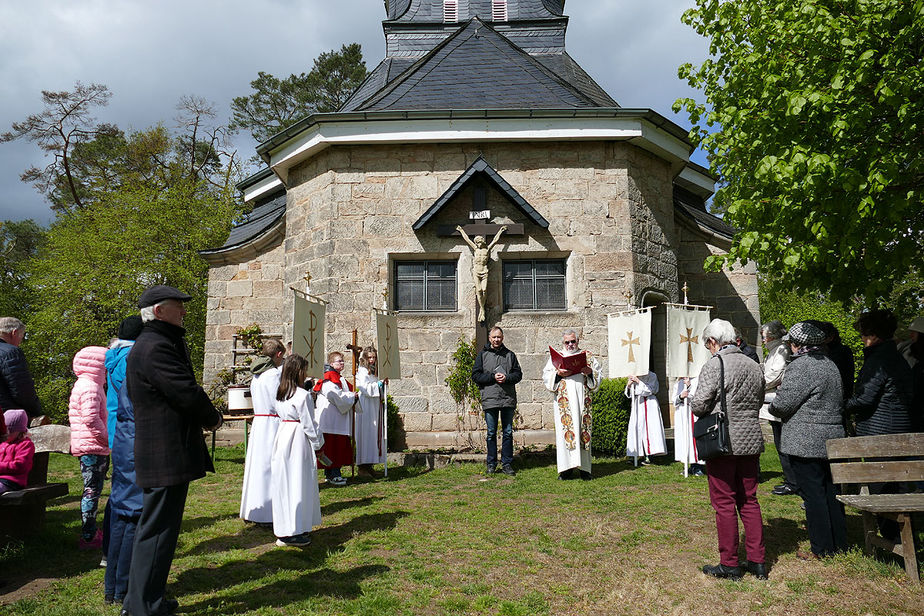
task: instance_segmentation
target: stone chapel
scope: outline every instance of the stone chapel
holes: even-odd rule
[[[607,314],[635,307],[683,302],[682,286],[689,285],[689,303],[713,306],[712,316],[730,319],[754,344],[759,321],[756,272],[752,267],[714,273],[703,272],[704,257],[729,249],[734,229],[707,212],[705,204],[715,187],[707,170],[689,161],[693,149],[686,130],[650,109],[623,108],[567,53],[565,0],[385,0],[386,56],[338,112],[309,115],[256,149],[268,166],[239,185],[253,209],[222,246],[201,253],[210,266],[205,366],[205,381],[232,363],[232,338],[237,329],[257,322],[264,331],[292,340],[293,287],[303,291],[308,273],[312,294],[327,299],[326,350],[344,350],[356,328],[361,346],[374,343],[374,309],[386,304],[399,315],[402,378],[389,388],[400,410],[408,446],[447,446],[473,425],[454,403],[444,382],[460,338],[482,342],[493,325],[504,328],[506,345],[517,353],[525,376],[518,388],[517,442],[554,443],[552,398],[540,379],[550,345],[558,347],[562,328],[581,330],[581,347],[596,354],[606,369]],[[490,240],[503,225],[507,227],[492,252],[485,297],[486,321],[478,324],[471,250],[455,227]],[[664,314],[654,309],[653,370],[663,377]],[[665,425],[672,423],[664,403]]]

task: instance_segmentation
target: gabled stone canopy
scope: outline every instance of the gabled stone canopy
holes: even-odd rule
[[[424,227],[434,216],[462,190],[478,177],[484,178],[531,220],[540,227],[545,229],[549,228],[549,222],[540,214],[505,180],[487,162],[483,157],[479,156],[474,162],[450,187],[412,226],[413,230],[417,231]]]

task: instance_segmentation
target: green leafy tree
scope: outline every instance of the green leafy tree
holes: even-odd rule
[[[332,112],[340,108],[367,76],[367,71],[358,42],[342,46],[341,50],[321,53],[314,61],[314,65],[310,72],[281,79],[261,71],[256,79],[251,82],[252,94],[234,98],[231,107],[233,116],[231,126],[235,130],[248,130],[256,141],[263,142],[309,114],[317,112]]]
[[[0,316],[14,316],[27,321],[32,307],[32,295],[31,288],[28,284],[29,262],[37,254],[44,241],[44,230],[32,220],[0,222],[0,288],[4,289],[0,295]]]
[[[846,300],[861,294],[870,305],[884,300],[924,251],[924,61],[924,1],[915,0],[696,0],[696,6],[685,13],[682,20],[710,41],[710,57],[699,66],[684,64],[678,75],[705,95],[704,104],[688,98],[675,101],[674,111],[686,110],[694,126],[692,134],[710,156],[711,170],[722,182],[715,200],[729,222],[741,229],[728,255],[711,257],[709,267],[755,260],[762,270],[784,277],[794,289],[828,291],[833,299]]]
[[[194,366],[202,367],[207,293],[207,265],[196,252],[223,243],[238,207],[232,189],[221,191],[207,190],[202,181],[187,177],[164,190],[156,186],[125,186],[102,196],[97,203],[57,219],[48,230],[46,244],[32,265],[31,285],[35,296],[35,310],[29,319],[30,336],[25,347],[31,363],[36,364],[37,386],[45,408],[57,419],[66,418],[67,395],[73,381],[70,363],[75,352],[87,344],[107,345],[122,318],[137,313],[137,298],[146,287],[156,284],[169,284],[192,294],[184,324]]]
[[[94,107],[107,106],[112,94],[105,85],[97,84],[85,85],[78,81],[72,91],[42,91],[44,109],[20,122],[13,123],[11,131],[0,134],[0,143],[23,138],[37,143],[42,150],[52,156],[52,162],[43,169],[32,166],[20,176],[23,181],[33,183],[40,192],[45,195],[55,210],[66,211],[85,206],[85,191],[80,178],[78,169],[74,168],[73,153],[84,144],[98,140],[98,145],[111,138],[118,142],[120,131],[113,124],[97,123],[92,114]],[[83,160],[94,156],[86,147],[79,157]]]

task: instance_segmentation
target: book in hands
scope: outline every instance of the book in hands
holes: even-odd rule
[[[567,356],[563,355],[550,346],[549,349],[551,360],[556,369],[564,368],[572,373],[578,373],[588,366],[586,352],[582,351],[576,354]]]

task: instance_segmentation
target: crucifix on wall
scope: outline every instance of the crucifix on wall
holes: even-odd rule
[[[456,230],[460,232],[464,240],[473,249],[473,276],[475,284],[476,298],[478,306],[477,322],[484,322],[486,317],[485,310],[485,300],[487,288],[488,269],[491,251],[499,241],[502,234],[509,228],[505,225],[498,231],[491,242],[487,244],[484,236],[476,235],[473,241],[461,226],[457,226]]]

